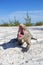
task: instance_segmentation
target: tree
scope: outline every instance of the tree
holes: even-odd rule
[[[16,21],[16,17],[14,17],[14,25],[17,26],[21,23],[17,20]]]
[[[15,16],[14,15],[14,20],[10,21],[12,20],[9,20],[9,26],[18,26],[20,24],[18,20],[17,21]]]
[[[26,18],[23,19],[25,19],[25,23],[23,23],[27,26],[31,26],[32,25],[31,21],[31,17],[30,19],[29,15],[27,10]]]
[[[12,19],[12,22],[9,18],[9,26],[14,26],[14,21]]]

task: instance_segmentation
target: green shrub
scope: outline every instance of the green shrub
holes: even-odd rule
[[[5,23],[1,24],[0,25],[1,26],[9,26],[9,24]]]
[[[39,21],[41,22],[37,22],[36,21],[35,26],[39,26],[43,25],[43,22]]]

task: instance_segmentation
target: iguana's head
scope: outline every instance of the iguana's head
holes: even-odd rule
[[[19,28],[25,30],[26,28],[27,27],[23,24],[21,24],[20,23]]]

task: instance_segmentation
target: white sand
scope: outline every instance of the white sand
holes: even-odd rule
[[[29,28],[27,27],[30,31],[34,38],[37,38],[37,40],[31,40],[31,46],[30,46],[30,49],[27,52],[25,50],[24,51],[22,47],[19,46],[17,43],[17,40],[14,39],[17,37],[17,31],[18,31],[18,27],[0,27],[0,65],[43,65],[43,26],[40,26],[40,27],[29,27]],[[37,30],[36,28],[38,28]],[[41,28],[42,28],[42,29]],[[22,50],[23,50],[23,51]]]

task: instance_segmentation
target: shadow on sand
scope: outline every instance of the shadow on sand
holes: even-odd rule
[[[21,46],[23,45],[19,45],[18,42],[17,38],[13,38],[15,39],[11,39],[9,42],[1,44],[0,45],[1,46],[2,46],[4,50],[5,48],[5,50],[9,48],[13,48],[18,47],[23,49],[20,51],[24,52],[27,52],[27,49],[23,47]]]

